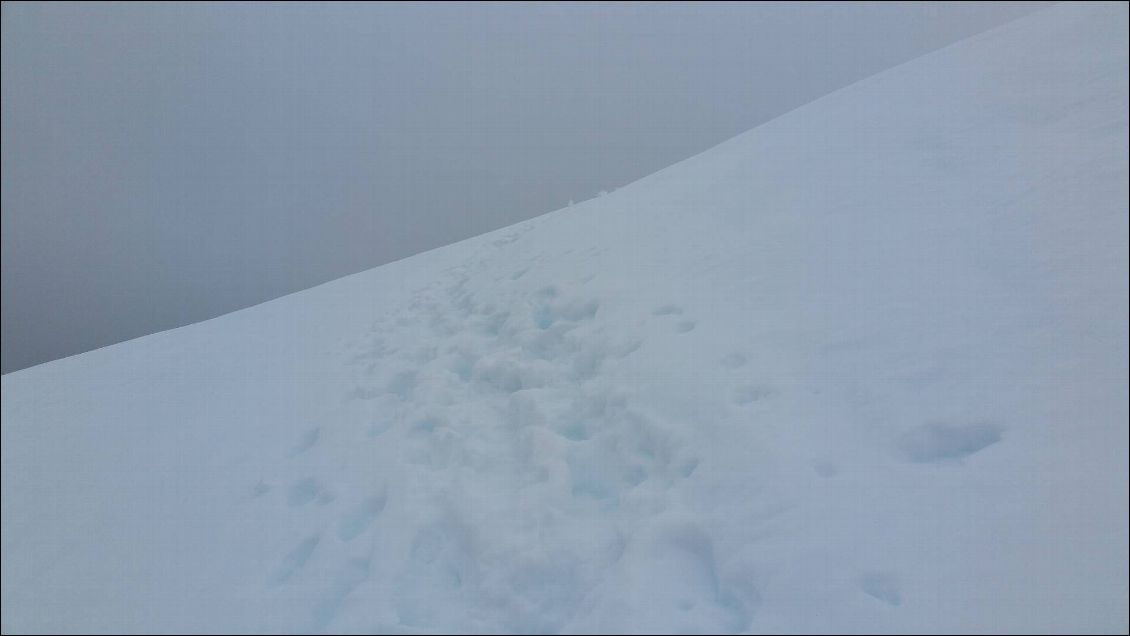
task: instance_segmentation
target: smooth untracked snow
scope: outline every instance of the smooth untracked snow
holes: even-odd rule
[[[1127,4],[1060,5],[862,81],[607,196],[236,313],[3,376],[3,631],[694,632],[1127,631],[1127,613],[1127,179]]]

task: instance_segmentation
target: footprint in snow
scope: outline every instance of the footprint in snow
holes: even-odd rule
[[[386,497],[383,493],[368,498],[351,511],[345,514],[339,522],[338,533],[339,539],[346,542],[350,541],[363,533],[380,514],[385,509]]]
[[[291,486],[287,497],[288,504],[292,507],[302,506],[311,502],[319,495],[321,489],[317,481],[313,477],[303,479]]]
[[[369,578],[371,570],[371,565],[369,559],[359,558],[352,558],[345,565],[339,573],[335,576],[325,597],[318,603],[313,612],[314,631],[321,631],[328,627],[338,615],[340,609],[354,589]]]
[[[320,427],[315,427],[315,428],[308,430],[302,437],[297,445],[293,449],[291,453],[292,457],[303,453],[311,449],[318,442],[320,435]]]
[[[732,352],[721,359],[722,366],[731,369],[736,369],[745,365],[747,361],[747,357],[743,354],[739,352]]]
[[[901,604],[902,598],[897,583],[893,577],[884,573],[872,571],[864,574],[859,581],[860,588],[866,593],[876,599],[890,606],[895,607]]]
[[[989,423],[977,423],[962,425],[954,425],[936,422],[926,424],[910,429],[900,437],[897,443],[899,449],[905,458],[914,463],[929,463],[959,460],[982,450],[991,445],[1001,441],[1004,430],[1001,426]]]
[[[763,385],[748,385],[737,388],[734,393],[734,403],[740,406],[767,399],[775,395],[777,391],[771,387]]]
[[[286,581],[303,568],[320,541],[320,535],[312,535],[299,542],[281,561],[272,579],[272,583],[277,585]]]

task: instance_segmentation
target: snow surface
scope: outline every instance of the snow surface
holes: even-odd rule
[[[2,619],[4,631],[769,632],[1127,631],[1128,497],[1127,4],[1060,4],[838,91],[708,151],[598,199],[233,314],[2,376]]]

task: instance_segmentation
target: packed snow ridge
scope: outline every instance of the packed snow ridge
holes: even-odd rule
[[[1061,4],[862,81],[611,194],[520,224],[222,317],[3,376],[3,631],[8,632],[698,632],[1125,632],[1127,628],[1127,93],[1127,4]]]

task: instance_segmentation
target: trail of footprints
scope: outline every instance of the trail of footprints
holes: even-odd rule
[[[700,460],[686,453],[676,437],[603,377],[602,370],[632,355],[644,344],[638,339],[617,339],[599,325],[600,299],[583,293],[588,277],[570,285],[546,285],[527,293],[518,289],[530,266],[503,277],[489,299],[474,291],[471,266],[451,269],[451,282],[426,287],[405,310],[375,326],[348,358],[356,380],[345,398],[373,404],[377,416],[363,426],[358,440],[376,443],[394,433],[411,470],[426,472],[430,478],[413,482],[435,484],[431,497],[439,517],[419,527],[405,564],[395,573],[397,623],[383,628],[443,628],[428,622],[435,609],[495,607],[503,616],[520,617],[514,631],[553,632],[563,627],[626,551],[625,531],[644,527],[663,510],[671,487],[694,474]],[[686,593],[668,600],[684,612],[710,610],[725,619],[716,628],[736,632],[748,628],[757,599],[757,591],[722,583],[713,559],[710,537],[693,523],[659,529],[654,549],[670,555],[673,570],[656,576],[678,577],[680,571],[701,571],[701,587],[685,581]],[[296,510],[321,505],[334,516],[328,529],[303,537],[281,559],[268,583],[286,586],[329,541],[348,545],[369,533],[384,513],[389,493],[384,489],[335,505],[334,490],[315,474],[278,488],[285,505]],[[336,566],[337,575],[311,610],[311,628],[316,631],[329,627],[355,590],[373,574],[372,548],[365,557],[349,551]],[[517,521],[513,537],[491,537],[476,533],[459,499],[474,500],[479,490],[518,502],[542,502],[530,508],[502,512]],[[729,398],[735,408],[749,408],[778,395],[774,386],[736,383]],[[697,327],[678,305],[667,304],[650,312],[680,338]],[[314,426],[296,440],[287,457],[294,462],[318,451],[326,431]],[[898,597],[891,580],[869,576],[859,584],[870,595],[893,605]],[[545,528],[567,523],[584,524],[587,543],[574,546]],[[506,558],[509,543],[532,538],[543,542],[538,558]],[[736,375],[750,361],[745,353],[729,352],[717,364]],[[275,489],[261,481],[253,489],[257,500],[271,496]],[[830,464],[815,468],[825,478],[835,474]],[[491,244],[500,250],[518,238],[507,237]],[[475,554],[491,553],[490,563],[479,563]],[[509,573],[490,570],[511,566]]]
[[[630,404],[627,396],[601,379],[602,368],[634,353],[643,343],[609,336],[595,324],[601,302],[578,291],[589,278],[567,289],[551,285],[495,303],[478,299],[466,270],[456,270],[453,284],[425,290],[391,326],[375,329],[349,360],[357,373],[349,399],[378,400],[386,407],[365,429],[366,439],[377,439],[395,428],[402,432],[406,456],[419,470],[438,471],[457,465],[480,472],[484,489],[505,482],[550,499],[572,499],[572,514],[595,523],[614,509],[642,520],[662,509],[664,492],[694,473],[699,459],[684,454],[670,434]],[[615,528],[606,528],[606,540],[586,547],[600,554],[578,554],[575,560],[557,555],[517,569],[504,590],[468,592],[485,575],[472,557],[471,544],[484,540],[458,519],[458,511],[437,496],[437,506],[449,516],[419,530],[399,586],[405,593],[397,600],[400,625],[425,627],[431,603],[457,603],[459,594],[486,596],[523,616],[514,605],[538,607],[517,630],[554,631],[566,622],[602,573],[575,571],[572,561],[611,565],[623,554],[623,538]],[[270,582],[280,586],[295,578],[325,541],[351,542],[367,532],[384,511],[387,493],[381,492],[337,513],[336,530],[304,537],[282,558]],[[351,557],[338,566],[340,574],[313,609],[312,626],[316,630],[328,627],[347,598],[370,575],[370,561]],[[315,475],[297,480],[284,489],[286,505],[295,508],[334,503],[333,493]],[[655,318],[673,318],[672,332],[685,335],[696,327],[676,304],[654,310]],[[302,434],[288,454],[292,460],[316,450],[324,432],[317,426]],[[762,387],[737,387],[735,403],[767,399],[773,392]],[[734,629],[743,629],[750,619],[744,604],[726,601],[735,618]],[[688,554],[706,559],[701,566],[714,576],[713,556],[698,547]],[[746,363],[745,355],[734,353],[721,360],[724,367],[737,369]],[[431,342],[414,350],[400,350],[388,342]],[[464,492],[475,484],[449,483],[450,492]],[[685,528],[701,543],[710,544],[701,530]],[[271,488],[260,481],[255,496],[267,495]],[[482,423],[484,408],[494,416],[491,424]],[[509,279],[519,281],[529,268],[514,273]],[[546,589],[546,574],[557,583]],[[696,603],[688,598],[678,601],[690,607]],[[706,600],[719,601],[717,589]]]

